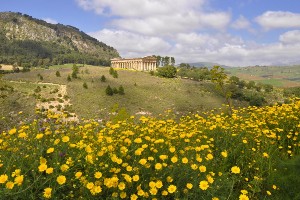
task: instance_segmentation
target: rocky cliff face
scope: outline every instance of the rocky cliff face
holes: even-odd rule
[[[31,16],[19,13],[7,12],[1,12],[0,17],[0,34],[4,34],[7,39],[11,41],[23,41],[50,42],[68,49],[74,51],[91,55],[101,59],[109,60],[111,58],[119,56],[118,52],[112,47],[100,42],[76,28],[71,26],[68,26],[60,24],[50,24],[42,20],[36,19],[31,17]]]

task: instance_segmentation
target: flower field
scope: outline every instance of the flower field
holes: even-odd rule
[[[47,117],[37,119],[29,124],[24,124],[2,133],[0,137],[0,199],[206,199],[273,199],[282,190],[271,178],[279,172],[278,163],[283,160],[294,159],[300,152],[300,101],[296,99],[293,103],[259,108],[251,107],[234,110],[231,116],[214,111],[185,116],[175,121],[169,112],[162,118],[143,117],[136,119],[132,115],[130,119],[116,123],[109,122],[101,123],[90,120],[79,124],[62,122],[60,116],[49,112]]]

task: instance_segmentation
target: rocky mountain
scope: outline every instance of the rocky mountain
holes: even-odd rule
[[[37,19],[25,14],[10,12],[0,12],[0,63],[4,63],[11,64],[17,62],[18,64],[35,65],[43,65],[61,63],[72,62],[108,65],[111,58],[119,56],[118,52],[113,48],[101,42],[81,31],[77,28],[69,25],[55,24],[51,24],[39,19]]]

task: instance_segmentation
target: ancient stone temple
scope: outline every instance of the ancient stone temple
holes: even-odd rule
[[[127,58],[129,59],[123,58],[117,58],[111,59],[111,67],[116,68],[126,69],[130,69],[142,71],[155,71],[157,67],[157,63],[156,58],[151,56],[146,56],[148,57],[138,58]]]

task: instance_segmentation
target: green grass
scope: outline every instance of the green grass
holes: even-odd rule
[[[81,117],[86,118],[105,118],[117,103],[120,107],[125,107],[129,114],[135,114],[139,112],[149,112],[155,115],[162,113],[166,110],[171,109],[180,114],[196,111],[208,110],[220,107],[224,103],[224,99],[215,93],[214,86],[210,83],[178,79],[167,79],[149,75],[149,73],[145,72],[118,70],[119,78],[113,78],[109,73],[109,68],[105,67],[86,66],[79,69],[79,79],[73,79],[68,83],[67,78],[72,72],[72,64],[68,65],[53,66],[48,69],[33,69],[31,72],[5,75],[5,80],[13,80],[26,81],[34,83],[42,81],[38,78],[38,74],[43,75],[43,82],[48,82],[67,85],[67,92],[73,106],[73,111]],[[122,85],[125,91],[125,95],[120,95],[116,94],[112,96],[107,96],[104,91],[108,85],[118,88]],[[28,84],[23,90],[31,91],[36,86]],[[99,78],[103,75],[107,78],[106,82],[101,82]],[[83,88],[84,81],[88,84],[88,89]],[[56,71],[60,71],[61,77],[56,77]]]
[[[0,92],[1,94],[5,94],[5,96],[1,97],[0,98],[0,132],[7,129],[17,125],[22,122],[33,119],[35,111],[35,107],[36,101],[34,100],[36,99],[31,96],[24,93],[17,91],[14,86],[14,90],[9,92],[7,91],[2,91]],[[0,87],[1,87],[5,85],[10,85],[10,84],[0,79]]]
[[[226,68],[226,70],[230,76],[236,76],[242,79],[250,81],[251,80],[258,81],[256,82],[268,83],[278,87],[289,87],[300,86],[300,67],[298,66],[285,66],[281,67],[273,66],[269,66],[267,67],[247,67],[241,68],[243,67],[231,68]]]

